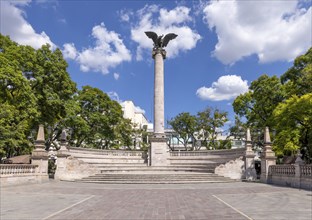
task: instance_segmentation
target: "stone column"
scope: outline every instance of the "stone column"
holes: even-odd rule
[[[165,50],[161,48],[156,48],[158,49],[153,49],[153,57],[155,61],[154,70],[154,123],[154,134],[156,135],[160,134],[160,136],[165,133],[164,132],[164,61],[163,61],[166,57],[166,52]]]
[[[272,165],[276,165],[276,159],[275,154],[272,150],[270,136],[268,127],[265,128],[264,139],[264,144],[263,151],[261,157],[261,172],[260,181],[266,183],[268,182],[268,176],[269,166]]]
[[[64,175],[65,177],[66,175],[67,158],[69,155],[68,145],[66,132],[67,131],[63,130],[61,136],[60,144],[60,148],[57,153],[56,168],[54,179],[59,179],[57,180],[63,179]]]
[[[38,165],[36,172],[38,176],[39,180],[39,181],[43,181],[48,180],[48,154],[46,150],[45,149],[44,127],[43,125],[39,125],[39,127],[36,141],[35,142],[35,148],[32,153],[31,159],[31,163],[34,165]]]
[[[168,165],[167,163],[168,153],[167,140],[164,129],[164,61],[163,61],[166,57],[166,51],[161,48],[154,48],[152,55],[155,60],[154,73],[155,71],[154,82],[154,134],[149,138],[151,145],[149,159],[149,164],[152,166],[164,166]]]
[[[245,179],[248,181],[255,181],[257,178],[257,176],[255,168],[255,164],[254,160],[255,154],[252,149],[251,137],[249,128],[248,127],[246,133],[245,152],[244,156],[245,168]]]

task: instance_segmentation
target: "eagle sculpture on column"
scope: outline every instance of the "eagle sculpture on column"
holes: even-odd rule
[[[158,36],[155,32],[149,31],[145,32],[146,36],[152,39],[154,43],[154,48],[163,48],[167,46],[169,41],[176,38],[179,35],[173,34],[175,33],[170,33],[166,35],[163,38],[163,35]]]

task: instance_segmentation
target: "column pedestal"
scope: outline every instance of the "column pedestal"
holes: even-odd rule
[[[255,168],[255,164],[254,159],[255,155],[252,149],[252,144],[251,139],[250,130],[248,127],[246,134],[246,140],[245,147],[246,149],[244,155],[245,168],[245,172],[244,176],[245,180],[250,181],[255,181],[257,178],[257,176]]]
[[[61,146],[57,153],[56,171],[55,172],[54,179],[60,180],[64,178],[64,175],[66,178],[66,171],[67,161],[67,157],[71,155],[69,155],[68,145],[66,137],[67,136],[65,130],[63,130],[61,136],[61,142],[60,146]]]
[[[272,150],[270,137],[269,132],[269,128],[267,127],[265,128],[264,141],[264,148],[263,152],[261,156],[261,172],[260,181],[264,183],[268,183],[269,166],[274,165],[276,165],[276,158],[275,154]]]
[[[41,182],[46,181],[49,179],[48,174],[48,154],[46,150],[45,149],[44,128],[43,125],[40,125],[38,131],[37,138],[35,142],[35,148],[32,153],[31,158],[31,164],[33,165],[37,165],[36,172],[37,177],[38,175],[38,180]]]
[[[167,143],[167,139],[165,135],[166,134],[156,134],[158,135],[154,135],[149,138],[150,142],[150,149],[149,162],[150,166],[167,166],[168,164],[169,150],[166,148],[168,148]]]

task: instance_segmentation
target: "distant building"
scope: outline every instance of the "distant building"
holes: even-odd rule
[[[143,128],[144,125],[148,126],[148,121],[145,116],[143,111],[138,109],[134,104],[132,101],[125,101],[122,103],[121,104],[123,112],[123,117],[132,120],[130,121],[136,125],[135,128]]]
[[[132,101],[125,101],[121,103],[121,104],[123,112],[123,117],[127,119],[130,119],[131,121],[134,125],[134,129],[147,129],[149,123],[145,116],[143,111],[140,108],[136,107]],[[133,137],[133,145],[134,149],[138,149],[142,147],[143,137],[139,134],[135,134]]]

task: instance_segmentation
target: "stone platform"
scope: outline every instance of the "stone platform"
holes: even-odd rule
[[[261,220],[273,219],[284,220],[293,219],[308,220],[312,219],[312,192],[290,188],[280,187],[258,183],[246,183],[242,182],[199,184],[101,184],[49,181],[48,183],[17,186],[11,187],[1,187],[0,216],[0,220],[44,219],[57,219],[64,220],[68,219],[85,220],[89,219],[132,220],[151,220],[155,219],[162,220],[168,219],[177,220],[205,220],[209,219],[228,220],[243,220],[248,219]]]

